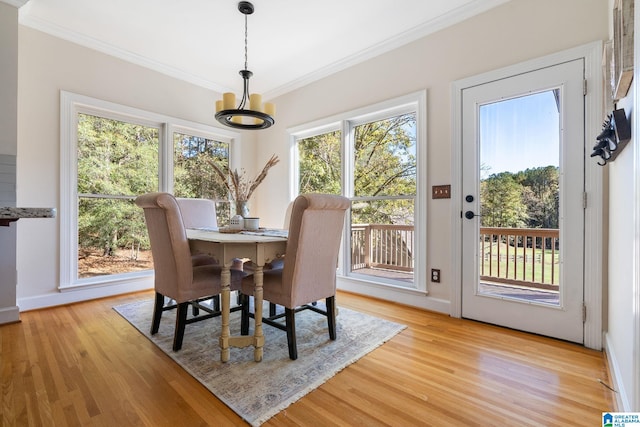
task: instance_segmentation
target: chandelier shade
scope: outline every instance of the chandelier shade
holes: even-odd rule
[[[238,10],[245,15],[245,59],[244,68],[238,72],[242,76],[243,82],[243,93],[239,103],[236,108],[236,97],[234,93],[229,92],[223,94],[222,100],[216,101],[216,111],[215,118],[221,123],[232,128],[243,129],[266,129],[274,124],[275,106],[273,103],[262,103],[262,96],[259,94],[250,94],[249,85],[249,80],[253,74],[248,68],[248,54],[247,41],[248,37],[247,22],[247,16],[255,11],[252,3],[246,1],[238,2]]]

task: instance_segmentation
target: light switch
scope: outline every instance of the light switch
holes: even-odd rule
[[[432,199],[447,199],[451,198],[451,189],[450,191],[451,186],[449,185],[435,185],[433,186],[432,187]]]

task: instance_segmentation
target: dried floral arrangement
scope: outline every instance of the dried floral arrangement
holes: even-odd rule
[[[221,168],[211,160],[207,160],[218,176],[219,176],[235,202],[244,201],[248,201],[256,188],[263,182],[271,168],[279,162],[279,158],[274,154],[267,162],[260,173],[254,179],[250,180],[246,180],[246,171],[242,168],[240,173],[236,168],[232,173],[227,165]]]

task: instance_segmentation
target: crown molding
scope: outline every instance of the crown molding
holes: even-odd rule
[[[272,90],[266,91],[263,95],[265,99],[271,99],[307,85],[328,76],[405,45],[434,33],[508,2],[512,0],[481,0],[467,4],[404,32],[383,42],[336,62]]]
[[[0,2],[2,2],[14,7],[19,8],[21,7],[29,1],[30,0],[0,0]]]
[[[150,59],[141,55],[125,50],[103,41],[74,32],[45,20],[25,14],[20,14],[19,19],[20,24],[56,37],[100,52],[123,60],[158,72],[177,79],[208,89],[221,93],[232,91],[229,88],[174,67]]]

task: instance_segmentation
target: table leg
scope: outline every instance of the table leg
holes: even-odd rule
[[[230,345],[229,341],[230,333],[229,323],[230,311],[230,281],[231,277],[230,270],[230,266],[225,264],[221,272],[221,282],[222,286],[221,293],[221,312],[222,310],[221,319],[221,334],[219,340],[221,355],[221,362],[227,362],[230,357]]]
[[[263,266],[256,266],[254,270],[254,318],[255,322],[254,339],[254,360],[259,363],[263,357],[264,338],[262,326],[263,296]]]

